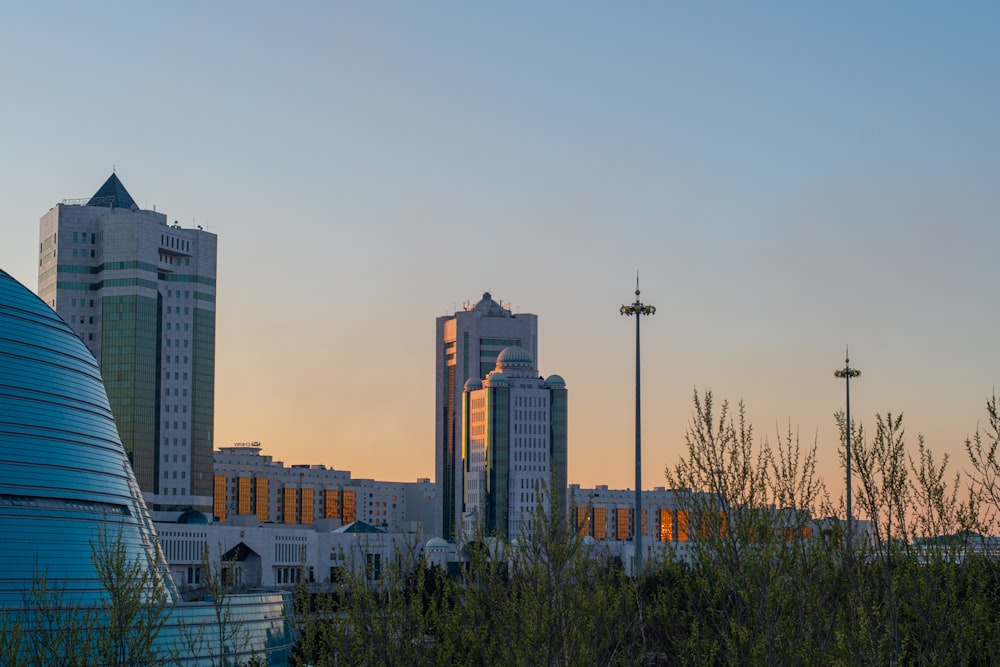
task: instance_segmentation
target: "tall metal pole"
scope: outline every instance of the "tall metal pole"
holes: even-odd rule
[[[635,292],[636,300],[633,304],[620,306],[620,315],[636,316],[635,392],[635,492],[634,533],[636,576],[642,572],[642,508],[641,491],[642,487],[641,466],[641,415],[640,382],[640,315],[651,315],[655,313],[655,307],[642,304],[639,300],[640,293],[637,275],[637,283]]]
[[[853,539],[852,487],[851,433],[852,427],[850,413],[850,393],[849,386],[851,377],[859,377],[862,371],[849,367],[849,356],[845,361],[845,368],[835,371],[835,377],[845,379],[846,403],[845,419],[846,449],[846,487],[847,491],[846,504],[848,541],[849,545]]]

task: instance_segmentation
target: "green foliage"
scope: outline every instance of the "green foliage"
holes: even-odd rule
[[[163,573],[152,567],[139,556],[131,559],[120,532],[110,537],[103,528],[91,546],[93,563],[108,596],[107,602],[98,609],[98,622],[101,629],[97,637],[96,655],[100,665],[133,666],[149,665],[159,657],[155,648],[155,640],[169,615],[169,599],[163,582]]]
[[[803,447],[791,427],[771,441],[757,438],[742,405],[734,412],[707,393],[696,394],[685,456],[665,473],[692,538],[659,562],[650,563],[638,582],[627,577],[600,545],[583,545],[562,508],[534,517],[535,532],[525,541],[513,542],[479,534],[466,541],[462,574],[450,577],[416,558],[375,585],[356,570],[322,596],[298,599],[301,664],[514,665],[806,665],[1000,664],[1000,568],[994,554],[982,550],[976,530],[995,526],[1000,512],[1000,412],[995,399],[989,406],[990,428],[967,443],[973,470],[969,478],[949,474],[947,457],[938,460],[918,435],[916,451],[908,449],[901,415],[876,415],[873,437],[867,438],[861,424],[850,424],[855,460],[856,535],[850,540],[840,519],[846,499],[834,508],[816,471],[817,446]],[[848,426],[839,414],[842,442]]]

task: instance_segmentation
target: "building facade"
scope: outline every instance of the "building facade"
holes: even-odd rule
[[[500,533],[515,539],[525,537],[533,528],[533,523],[540,512],[548,512],[556,501],[556,511],[565,511],[567,472],[567,392],[564,380],[557,374],[543,380],[539,375],[531,353],[517,345],[503,348],[497,357],[494,369],[483,380],[469,379],[465,384],[463,395],[462,448],[465,492],[464,497],[463,529],[468,537],[481,530],[490,535]]]
[[[143,493],[154,508],[193,507],[211,509],[214,412],[217,236],[206,231],[169,225],[165,214],[140,209],[114,173],[90,199],[57,204],[40,219],[38,295],[69,324],[98,360],[120,436]]]
[[[537,316],[532,314],[515,314],[494,300],[488,291],[476,305],[468,305],[453,315],[438,317],[436,321],[435,438],[435,480],[439,490],[439,505],[436,515],[435,534],[453,542],[462,524],[462,507],[465,490],[461,445],[462,413],[462,398],[466,381],[470,379],[482,380],[495,366],[497,357],[503,348],[513,346],[525,348],[537,362]]]
[[[259,442],[249,442],[222,448],[215,452],[213,514],[216,522],[301,525],[330,530],[359,520],[391,533],[413,534],[426,532],[434,520],[435,487],[427,478],[407,483],[352,478],[349,471],[335,470],[319,464],[289,466],[261,453]]]

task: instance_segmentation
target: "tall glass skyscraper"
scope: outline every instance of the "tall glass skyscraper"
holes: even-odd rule
[[[462,396],[467,379],[481,380],[495,368],[497,357],[505,347],[518,346],[525,349],[537,360],[537,316],[533,314],[515,314],[492,299],[488,291],[479,302],[449,316],[438,317],[436,321],[435,454],[435,480],[439,494],[438,524],[435,533],[453,542],[462,524],[462,502],[464,490],[461,443],[462,413]]]
[[[140,209],[114,173],[90,199],[60,202],[40,219],[38,295],[78,333],[99,362],[119,434],[146,499],[154,508],[167,510],[191,507],[211,511],[214,413],[215,321],[217,236],[209,232],[168,223],[166,214]]]

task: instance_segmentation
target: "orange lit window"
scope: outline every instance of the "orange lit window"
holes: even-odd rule
[[[343,512],[342,523],[346,525],[355,521],[356,520],[355,511],[355,491],[346,490],[342,492],[343,500]]]
[[[665,542],[673,542],[673,511],[668,509],[662,509],[659,511],[660,515],[660,541]]]
[[[326,489],[324,492],[324,518],[334,519],[339,518],[339,509],[340,505],[339,498],[339,491],[332,489]]]
[[[616,539],[620,540],[624,540],[630,537],[632,533],[630,516],[632,512],[627,508],[618,508],[615,510],[616,516]]]
[[[305,524],[312,524],[314,521],[314,490],[311,488],[303,488],[301,491],[301,519],[300,523]]]
[[[607,538],[607,512],[606,508],[593,508],[593,536],[595,540],[603,540]]]
[[[689,539],[689,510],[677,510],[677,542],[687,542]]]
[[[255,503],[256,514],[259,521],[263,522],[268,521],[269,517],[268,507],[269,497],[269,482],[267,478],[259,477],[255,480],[256,484]]]
[[[699,527],[698,531],[699,539],[709,539],[719,537],[724,537],[728,536],[727,516],[725,512],[711,512],[707,510],[700,514],[698,523]]]
[[[297,489],[288,487],[283,488],[283,522],[287,524],[292,524],[296,523]]]
[[[589,514],[586,507],[576,507],[576,521],[578,532],[578,536],[582,537],[589,534]]]
[[[213,500],[213,512],[220,522],[225,522],[226,518],[226,484],[227,480],[225,476],[216,475],[214,477]]]
[[[251,479],[248,477],[238,477],[237,512],[240,515],[247,515],[251,514]]]

